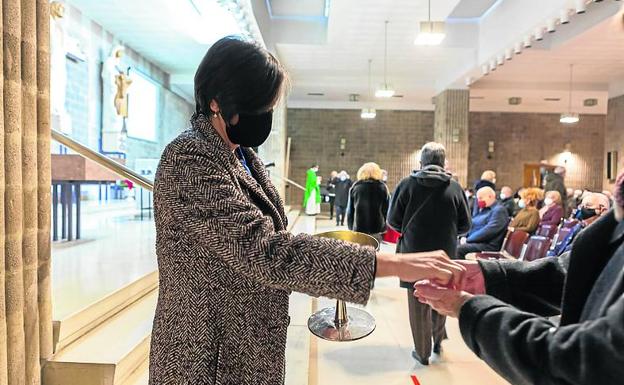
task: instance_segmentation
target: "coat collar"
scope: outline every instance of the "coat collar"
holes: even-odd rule
[[[238,182],[242,188],[248,191],[253,202],[260,206],[261,210],[271,216],[274,222],[276,231],[285,230],[287,221],[284,211],[284,208],[279,194],[271,182],[266,170],[265,166],[253,150],[249,148],[241,147],[249,167],[254,177],[249,175],[234,152],[230,148],[217,132],[210,122],[207,116],[200,114],[195,114],[191,120],[192,127],[207,141],[211,151],[211,155],[215,160],[224,165],[233,172]]]

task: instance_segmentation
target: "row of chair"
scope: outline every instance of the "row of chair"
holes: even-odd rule
[[[531,236],[526,232],[510,228],[505,237],[500,251],[475,253],[475,257],[479,259],[514,259],[527,261],[531,261],[546,257],[549,250],[555,248],[559,243],[564,241],[578,221],[574,219],[563,221],[559,226],[547,225],[543,225],[538,228],[535,235]]]

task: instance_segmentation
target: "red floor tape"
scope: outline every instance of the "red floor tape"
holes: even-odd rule
[[[413,385],[421,385],[416,376],[415,375],[411,375],[411,378],[413,382]]]

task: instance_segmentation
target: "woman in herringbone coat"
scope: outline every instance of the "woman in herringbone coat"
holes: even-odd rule
[[[406,282],[427,278],[435,279],[444,284],[460,284],[464,270],[440,252],[397,255],[377,253],[372,249],[302,234],[295,236],[286,231],[287,222],[281,200],[266,173],[262,162],[251,148],[260,145],[270,133],[272,107],[281,95],[286,74],[275,58],[257,45],[232,38],[224,38],[212,46],[201,63],[195,78],[197,110],[191,121],[191,127],[170,143],[163,153],[156,176],[154,197],[157,235],[157,250],[160,278],[159,295],[152,336],[150,360],[150,385],[200,385],[204,384],[239,385],[274,385],[283,383],[289,292],[294,290],[317,296],[326,296],[358,303],[366,303],[375,276],[398,276]]]

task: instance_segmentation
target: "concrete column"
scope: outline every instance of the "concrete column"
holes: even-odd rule
[[[469,143],[468,129],[469,123],[469,90],[452,89],[440,93],[435,99],[434,132],[434,140],[445,145],[447,152],[448,170],[457,176],[458,180],[463,186],[467,186]]]

